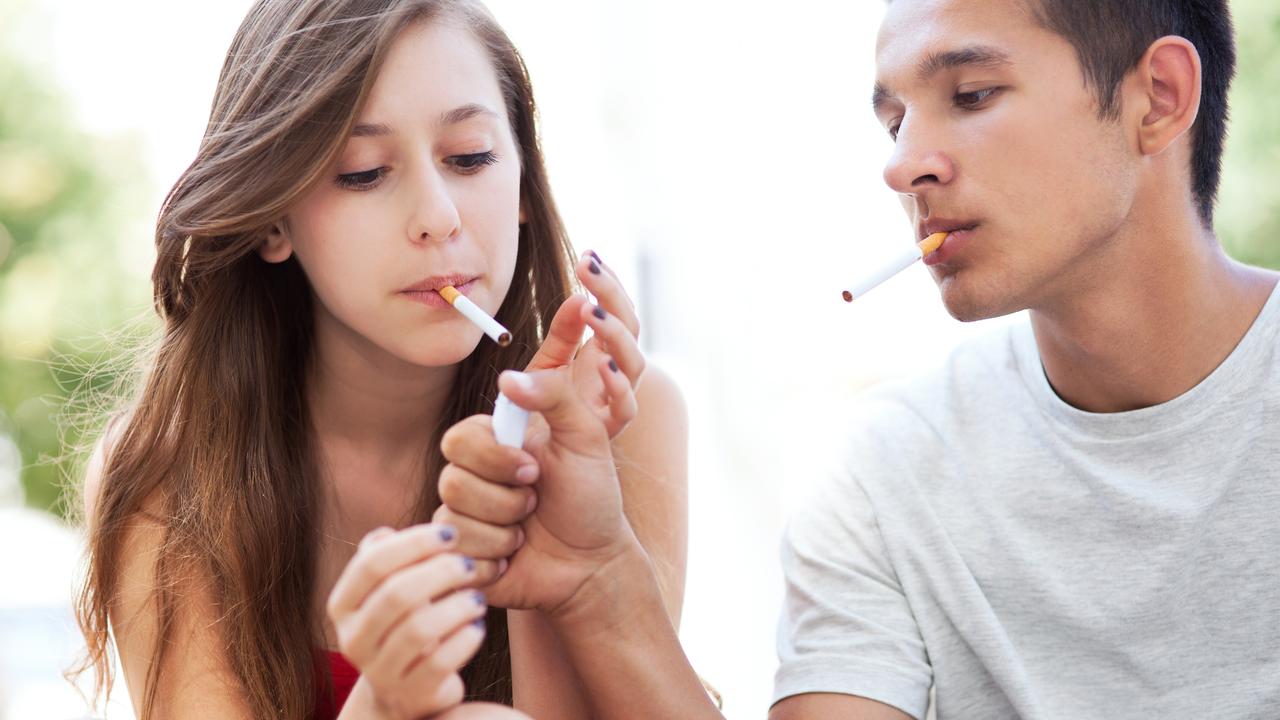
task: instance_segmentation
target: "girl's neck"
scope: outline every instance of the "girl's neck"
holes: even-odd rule
[[[458,366],[426,368],[408,363],[391,355],[340,323],[322,310],[316,318],[313,363],[307,382],[311,424],[321,447],[331,444],[360,449],[370,455],[386,459],[422,451],[433,437],[455,382]]]

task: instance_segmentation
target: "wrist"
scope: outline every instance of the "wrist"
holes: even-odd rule
[[[362,675],[357,681],[341,710],[336,720],[396,720],[377,700],[374,690],[367,677]]]
[[[562,638],[585,640],[603,635],[618,637],[621,631],[636,627],[635,619],[656,610],[665,620],[666,613],[654,570],[647,553],[632,533],[627,540],[582,583],[569,598],[546,614],[549,623]]]

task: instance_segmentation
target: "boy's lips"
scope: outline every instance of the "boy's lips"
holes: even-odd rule
[[[977,226],[973,226],[951,230],[948,234],[941,246],[936,250],[923,258],[923,262],[929,266],[945,264],[955,257],[972,241],[977,230]]]
[[[941,246],[924,258],[925,265],[935,265],[943,263],[960,251],[971,238],[979,223],[975,221],[944,218],[935,218],[919,226],[919,235],[921,240],[937,233],[946,233],[947,236]]]

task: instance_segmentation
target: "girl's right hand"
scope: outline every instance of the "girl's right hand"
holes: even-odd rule
[[[447,526],[431,524],[414,526],[401,531],[381,527],[365,536],[331,592],[326,609],[337,633],[339,649],[362,673],[347,706],[370,705],[366,712],[381,720],[416,720],[457,706],[464,698],[464,685],[458,673],[479,648],[484,636],[485,595],[464,587],[475,581],[475,561],[451,551],[456,544],[457,530]]]

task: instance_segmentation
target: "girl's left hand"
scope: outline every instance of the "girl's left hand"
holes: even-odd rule
[[[556,369],[571,365],[573,380],[580,396],[605,424],[609,437],[614,439],[633,418],[609,411],[609,392],[598,371],[602,363],[613,362],[629,382],[633,390],[640,384],[645,367],[645,360],[638,345],[639,321],[634,305],[614,272],[600,260],[598,255],[590,251],[583,254],[575,268],[575,273],[585,288],[597,298],[599,304],[593,306],[585,296],[573,295],[562,304],[553,319],[547,336],[525,371]],[[593,337],[583,345],[582,338],[586,326],[593,329]]]

